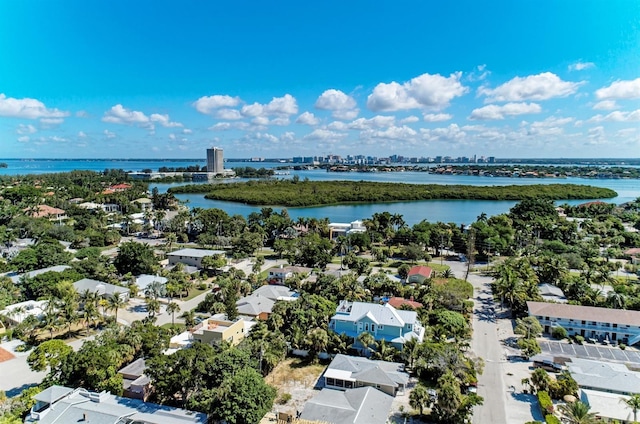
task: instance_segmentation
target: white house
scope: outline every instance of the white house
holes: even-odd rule
[[[182,249],[172,252],[167,255],[168,259],[168,265],[173,266],[178,263],[199,268],[202,268],[202,259],[207,256],[213,256],[221,254],[224,255],[226,251],[216,250],[199,249],[188,248]]]
[[[366,228],[363,222],[359,220],[357,220],[350,223],[329,223],[330,238],[334,239],[340,236],[347,236],[354,233],[362,233],[366,232]]]
[[[48,304],[48,300],[42,300],[38,301],[34,300],[27,300],[29,301],[22,302],[7,306],[4,310],[0,311],[0,315],[4,316],[9,320],[16,324],[20,323],[29,316],[33,316],[40,319],[44,316],[44,312]]]
[[[561,326],[571,335],[579,335],[584,337],[623,343],[630,346],[640,342],[640,311],[624,310],[554,303],[534,302],[526,302],[530,316],[535,316],[543,327],[545,333],[550,333],[554,327]]]

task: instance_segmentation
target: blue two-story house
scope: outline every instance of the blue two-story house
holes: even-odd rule
[[[376,341],[384,340],[401,350],[405,342],[416,338],[419,342],[423,341],[425,330],[419,321],[415,311],[399,310],[388,304],[381,304],[357,302],[350,302],[343,300],[339,305],[334,316],[330,319],[329,329],[339,334],[344,334],[355,339],[363,332],[370,332]]]

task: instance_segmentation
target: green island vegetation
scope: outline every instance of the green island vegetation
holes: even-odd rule
[[[332,181],[303,181],[296,178],[289,180],[252,181],[227,184],[208,184],[192,185],[169,188],[171,194],[184,193],[206,193],[205,197],[209,199],[239,202],[254,205],[275,205],[291,207],[297,207],[364,202],[382,202],[447,199],[500,200],[518,200],[534,198],[549,199],[587,199],[616,197],[617,193],[610,189],[582,185],[564,184],[552,184],[521,186],[490,186],[432,185],[370,182]]]
[[[482,271],[493,276],[494,302],[508,308],[516,322],[517,345],[527,357],[541,351],[535,337],[544,330],[534,317],[527,317],[526,301],[542,301],[538,283],[557,285],[571,304],[640,311],[640,287],[631,249],[640,246],[640,199],[621,205],[594,202],[557,208],[551,199],[525,198],[506,213],[494,216],[481,215],[467,228],[454,223],[422,221],[409,226],[401,215],[382,212],[363,219],[364,232],[330,239],[329,219],[291,218],[286,209],[263,208],[246,216],[228,214],[222,209],[181,208],[171,193],[147,192],[146,183],[128,181],[125,172],[108,170],[101,173],[81,172],[0,178],[0,271],[19,274],[56,265],[68,265],[67,270],[19,277],[17,282],[0,276],[0,309],[27,300],[47,300],[42,315],[16,319],[10,314],[0,316],[1,336],[23,340],[31,369],[48,373],[42,382],[9,399],[0,396],[0,407],[6,422],[22,422],[33,402],[32,396],[53,383],[121,394],[124,382],[117,370],[138,358],[145,358],[154,389],[149,401],[205,412],[214,421],[258,423],[277,400],[291,407],[286,393],[291,390],[289,374],[303,375],[317,369],[325,354],[365,355],[373,359],[402,362],[417,382],[409,394],[408,414],[427,422],[456,423],[468,421],[474,407],[484,400],[471,390],[483,371],[483,361],[468,349],[471,343],[474,287],[465,279],[483,261]],[[199,343],[165,356],[170,337],[212,313],[224,313],[231,320],[239,315],[238,301],[268,282],[268,267],[278,263],[299,267],[286,284],[298,294],[292,301],[277,301],[267,319],[259,321],[236,347],[226,343],[214,346]],[[400,297],[422,303],[415,312],[425,332],[424,341],[408,340],[401,351],[365,331],[355,338],[333,332],[329,323],[341,300],[378,303],[385,297]],[[537,369],[521,384],[540,398],[548,415],[549,400],[576,394],[577,384],[566,371],[551,377],[544,369]],[[160,265],[179,242],[190,247],[215,248],[225,252],[203,258],[201,272],[189,273],[181,265],[166,269]],[[72,284],[84,277],[128,288],[136,303],[146,305],[133,320],[131,304],[117,296],[98,296],[89,291],[77,292]],[[422,281],[408,282],[408,272],[413,265],[428,265],[437,272]],[[167,283],[138,288],[135,277],[141,273],[166,277]],[[465,257],[466,274],[454,275],[444,259]],[[68,341],[91,334],[96,336],[77,350],[70,349]],[[293,349],[308,353],[292,368],[285,368]],[[42,205],[65,210],[55,216],[39,216]],[[140,232],[155,236],[156,244],[126,236]],[[252,262],[250,274],[234,267],[239,258]],[[199,293],[195,309],[180,310],[195,292]],[[84,209],[78,201],[112,206],[109,213],[100,207]],[[557,337],[572,337],[577,344],[583,341],[567,332],[555,331]]]
[[[4,162],[0,162],[0,168],[8,168],[8,164]]]

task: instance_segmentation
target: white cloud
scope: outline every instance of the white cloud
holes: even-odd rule
[[[605,121],[612,122],[636,122],[640,121],[640,109],[628,112],[622,111],[615,111],[608,114],[604,116],[599,114],[593,117],[588,120],[590,122],[601,122]]]
[[[327,126],[328,129],[333,130],[343,131],[347,130],[349,126],[345,123],[341,121],[334,121]]]
[[[373,111],[393,111],[420,108],[442,109],[448,106],[451,100],[465,94],[469,89],[460,83],[461,72],[445,77],[438,74],[433,75],[426,73],[401,84],[396,82],[386,83],[379,83],[368,97],[366,106]]]
[[[321,141],[329,141],[333,140],[335,141],[343,139],[347,134],[329,130],[323,129],[315,129],[314,131],[304,136],[304,140]]]
[[[332,116],[337,119],[341,119],[346,120],[353,119],[358,116],[359,111],[356,100],[352,97],[339,90],[333,89],[329,89],[322,93],[317,100],[315,104],[316,109],[332,111]]]
[[[280,140],[286,142],[292,142],[296,140],[295,133],[290,131],[286,132],[285,132],[280,136]]]
[[[613,100],[603,100],[593,105],[593,109],[596,110],[613,110],[618,108],[619,107],[615,101]]]
[[[249,123],[243,122],[220,122],[208,128],[209,130],[218,131],[233,130],[231,129],[241,130],[245,130],[251,127]]]
[[[597,99],[631,99],[640,98],[640,78],[633,80],[627,80],[617,81],[611,84],[610,86],[599,89],[595,92]]]
[[[212,96],[204,96],[200,98],[192,104],[200,113],[206,114],[210,114],[214,109],[223,108],[230,108],[238,106],[242,100],[238,97],[233,97],[226,95],[214,95]]]
[[[81,118],[85,118],[89,117],[89,114],[85,111],[84,110],[80,110],[75,113],[75,116]]]
[[[132,111],[125,108],[120,104],[117,104],[107,111],[105,113],[101,121],[105,122],[119,124],[137,125],[145,127],[149,127],[151,126],[149,118],[143,112],[137,111]]]
[[[53,126],[58,125],[64,122],[64,119],[60,118],[42,118],[39,122],[45,126]]]
[[[605,133],[604,127],[600,126],[588,129],[588,132],[587,136],[589,140],[589,144],[596,145],[604,144],[606,142]]]
[[[103,133],[107,137],[105,138],[112,139],[116,137],[116,135],[115,133],[105,129]]]
[[[412,115],[410,116],[409,116],[400,120],[399,122],[402,124],[414,123],[419,121],[420,119],[416,116]]]
[[[183,134],[192,134],[193,131],[192,130],[188,128],[184,128],[182,131]]]
[[[21,136],[20,138],[19,136],[17,140],[22,143],[26,143],[29,142],[30,138],[29,136]]]
[[[451,124],[447,127],[432,129],[419,129],[423,139],[430,142],[436,142],[440,141],[447,142],[458,142],[463,141],[466,137],[466,132],[461,129],[457,124]]]
[[[533,114],[541,112],[541,107],[535,103],[508,103],[502,106],[494,105],[489,105],[479,108],[473,110],[469,118],[472,120],[499,120],[503,119],[507,116],[514,116],[526,114]]]
[[[177,122],[172,122],[167,114],[159,114],[155,113],[150,116],[145,115],[143,112],[126,109],[121,104],[117,104],[103,114],[104,115],[101,121],[115,124],[134,125],[154,131],[155,123],[157,123],[164,127],[182,127],[183,125]]]
[[[411,128],[407,126],[391,126],[384,130],[370,130],[364,131],[360,134],[360,138],[366,139],[369,138],[377,138],[395,140],[405,140],[410,139],[417,135],[417,132]]]
[[[379,128],[388,127],[394,124],[395,120],[395,116],[385,116],[377,115],[372,118],[368,119],[364,118],[360,118],[352,122],[347,127],[351,129],[363,130],[375,128]]]
[[[571,71],[579,71],[594,68],[595,64],[592,62],[580,62],[580,61],[575,63],[568,66],[568,70]]]
[[[25,134],[32,134],[36,132],[37,132],[37,130],[34,126],[30,124],[26,125],[20,123],[16,131],[17,133],[22,135]]]
[[[234,109],[230,109],[224,108],[226,109],[220,109],[215,112],[215,114],[216,118],[226,120],[238,120],[243,118],[243,117],[239,110]]]
[[[155,122],[159,124],[164,127],[170,128],[175,127],[181,127],[184,125],[178,122],[171,122],[168,114],[151,114],[150,116],[150,120],[151,122]]]
[[[288,117],[277,117],[269,121],[269,125],[286,126],[290,124],[290,121]]]
[[[19,99],[8,97],[4,94],[0,92],[0,116],[18,118],[30,119],[53,118],[63,118],[69,116],[69,112],[59,110],[54,108],[53,109],[47,108],[40,100],[29,98],[25,98]]]
[[[319,123],[319,119],[312,113],[306,111],[306,112],[302,113],[296,120],[295,122],[301,124],[313,126],[318,124]]]
[[[486,102],[491,102],[495,101],[500,102],[532,100],[540,101],[558,97],[565,97],[576,92],[583,82],[575,82],[563,81],[556,75],[550,72],[546,72],[537,75],[533,75],[525,77],[516,77],[494,89],[490,89],[486,87],[480,87],[477,93],[487,96]]]
[[[86,138],[87,136],[87,134],[85,132],[81,131],[79,131],[77,135],[78,137],[82,138]]]
[[[170,140],[176,140],[176,135],[174,133],[170,133],[168,136]]]
[[[424,121],[429,122],[437,122],[446,121],[452,119],[453,116],[451,114],[439,113],[437,114],[424,114],[423,117]]]

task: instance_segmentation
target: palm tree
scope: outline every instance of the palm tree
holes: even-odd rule
[[[589,413],[590,406],[582,401],[577,401],[575,402],[566,404],[559,407],[560,412],[565,416],[563,422],[570,424],[595,424],[601,421],[596,416],[597,413]]]
[[[172,326],[174,326],[174,321],[175,313],[180,311],[180,307],[177,303],[173,302],[169,302],[166,307],[167,314],[168,313],[170,313],[172,317]]]
[[[157,299],[153,298],[151,298],[146,301],[147,307],[148,317],[150,318],[154,318],[156,314],[160,311],[160,303]]]
[[[307,342],[310,346],[313,353],[313,360],[317,361],[319,353],[326,351],[329,343],[329,337],[327,331],[323,329],[318,327],[309,331],[307,334]]]
[[[373,335],[369,332],[366,331],[361,333],[360,334],[357,338],[358,341],[362,347],[362,351],[365,356],[369,356],[370,355],[372,350],[371,347],[375,343],[375,339]]]
[[[398,350],[394,347],[386,342],[385,340],[381,340],[381,341],[377,343],[377,350],[373,353],[372,358],[378,360],[387,361],[392,363],[398,353]]]
[[[634,422],[637,422],[637,413],[639,409],[640,411],[640,394],[632,394],[628,399],[622,398],[619,401],[625,403],[628,407],[632,409],[634,417]]]
[[[113,310],[115,313],[115,321],[117,325],[118,314],[118,310],[122,307],[125,306],[128,302],[121,297],[118,293],[112,293],[107,299],[107,305],[108,309]]]
[[[192,310],[191,310],[183,312],[180,316],[180,318],[184,319],[186,327],[189,328],[193,327],[195,324],[195,312]]]
[[[428,407],[431,403],[431,398],[426,387],[419,382],[411,392],[409,396],[409,403],[412,408],[418,409],[421,416],[423,415],[424,408]]]

